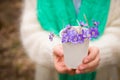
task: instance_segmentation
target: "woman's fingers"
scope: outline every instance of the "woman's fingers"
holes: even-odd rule
[[[88,63],[95,59],[96,57],[99,53],[99,48],[95,47],[90,47],[88,50],[88,56],[86,57],[85,58],[83,61],[84,64]]]
[[[68,71],[67,67],[64,66],[66,65],[62,65],[56,64],[55,66],[56,70],[60,73],[67,73]]]
[[[75,70],[69,68],[65,65],[64,61],[63,50],[61,45],[58,45],[53,48],[54,60],[56,70],[60,73],[67,73],[72,75],[75,74]]]
[[[63,55],[63,50],[61,45],[58,45],[53,48],[53,53],[55,57],[62,57]]]
[[[58,45],[53,48],[54,60],[54,64],[57,71],[61,73],[67,73],[68,71],[68,70],[65,65],[64,62],[64,58],[62,49],[61,45]]]
[[[55,66],[56,70],[60,73],[67,73],[71,75],[75,74],[75,70],[72,69],[67,67],[64,63],[64,62],[57,63],[59,62],[57,62]]]
[[[76,73],[81,73],[90,72],[95,70],[99,64],[100,60],[99,55],[97,55],[95,59],[95,60],[92,61],[92,62],[85,64],[80,65],[78,68],[78,70],[76,70]]]

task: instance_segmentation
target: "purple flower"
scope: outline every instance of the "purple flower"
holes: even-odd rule
[[[79,34],[77,35],[78,39],[78,43],[83,43],[84,41],[84,39],[83,34]]]
[[[90,38],[90,33],[89,29],[83,29],[82,32],[84,38]]]
[[[77,31],[75,30],[69,30],[67,33],[67,34],[69,37],[69,41],[70,43],[73,39],[73,37],[74,39],[77,34]]]
[[[97,38],[99,35],[98,28],[94,27],[92,28],[90,28],[90,32],[91,38]]]
[[[67,33],[69,37],[69,41],[71,42],[72,40],[74,42],[75,41],[77,36],[75,35],[77,35],[77,31],[73,29],[74,30],[69,30]]]
[[[69,37],[67,33],[63,33],[62,36],[62,41],[61,39],[62,43],[65,43],[70,42],[68,41]]]
[[[81,27],[88,26],[88,24],[87,24],[82,21],[81,20],[80,25]]]
[[[99,26],[99,22],[95,21],[93,21],[94,26],[97,27]]]
[[[54,34],[52,33],[50,33],[49,38],[50,41],[53,41]]]
[[[77,31],[73,29],[72,30],[68,30],[67,33],[70,37],[71,36],[77,35]]]
[[[67,43],[68,41],[68,37],[62,37],[62,41],[61,39],[62,43]]]
[[[77,41],[77,34],[78,34],[76,30],[72,29],[68,30],[67,31],[67,32],[62,34],[62,43],[71,42],[72,43],[76,43]]]
[[[67,33],[67,31],[69,31],[72,27],[69,25],[65,26],[67,27],[61,32],[63,33]]]
[[[78,43],[78,39],[77,35],[73,35],[75,36],[71,36],[69,40],[71,43],[76,44]]]

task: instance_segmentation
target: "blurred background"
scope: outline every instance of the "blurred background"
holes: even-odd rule
[[[23,49],[21,43],[20,45],[19,32],[20,20],[21,12],[22,6],[23,8],[22,0],[0,0],[0,80],[34,80],[34,63],[31,62],[26,55]]]
[[[34,80],[35,69],[35,65],[26,55],[23,48],[22,47],[20,40],[19,32],[20,22],[20,18],[22,10],[23,5],[23,1],[21,0],[0,0],[0,80]],[[118,69],[119,73],[120,71],[119,72],[120,69]]]

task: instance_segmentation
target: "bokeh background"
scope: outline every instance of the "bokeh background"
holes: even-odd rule
[[[21,0],[0,0],[0,80],[34,80],[34,71],[35,73],[34,68],[35,70],[34,65],[34,63],[30,61],[28,57],[26,55],[23,48],[22,47],[21,43],[20,42],[19,34],[20,20],[21,13],[23,5],[23,1]]]
[[[24,49],[22,47],[20,40],[19,32],[20,24],[20,19],[22,11],[23,5],[23,1],[21,0],[0,0],[0,80],[34,80],[35,70],[35,64],[29,59],[25,53]],[[120,69],[118,69],[119,75],[120,73]]]

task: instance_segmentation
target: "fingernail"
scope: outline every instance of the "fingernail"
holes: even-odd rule
[[[85,63],[89,62],[88,61],[88,59],[85,59]]]

